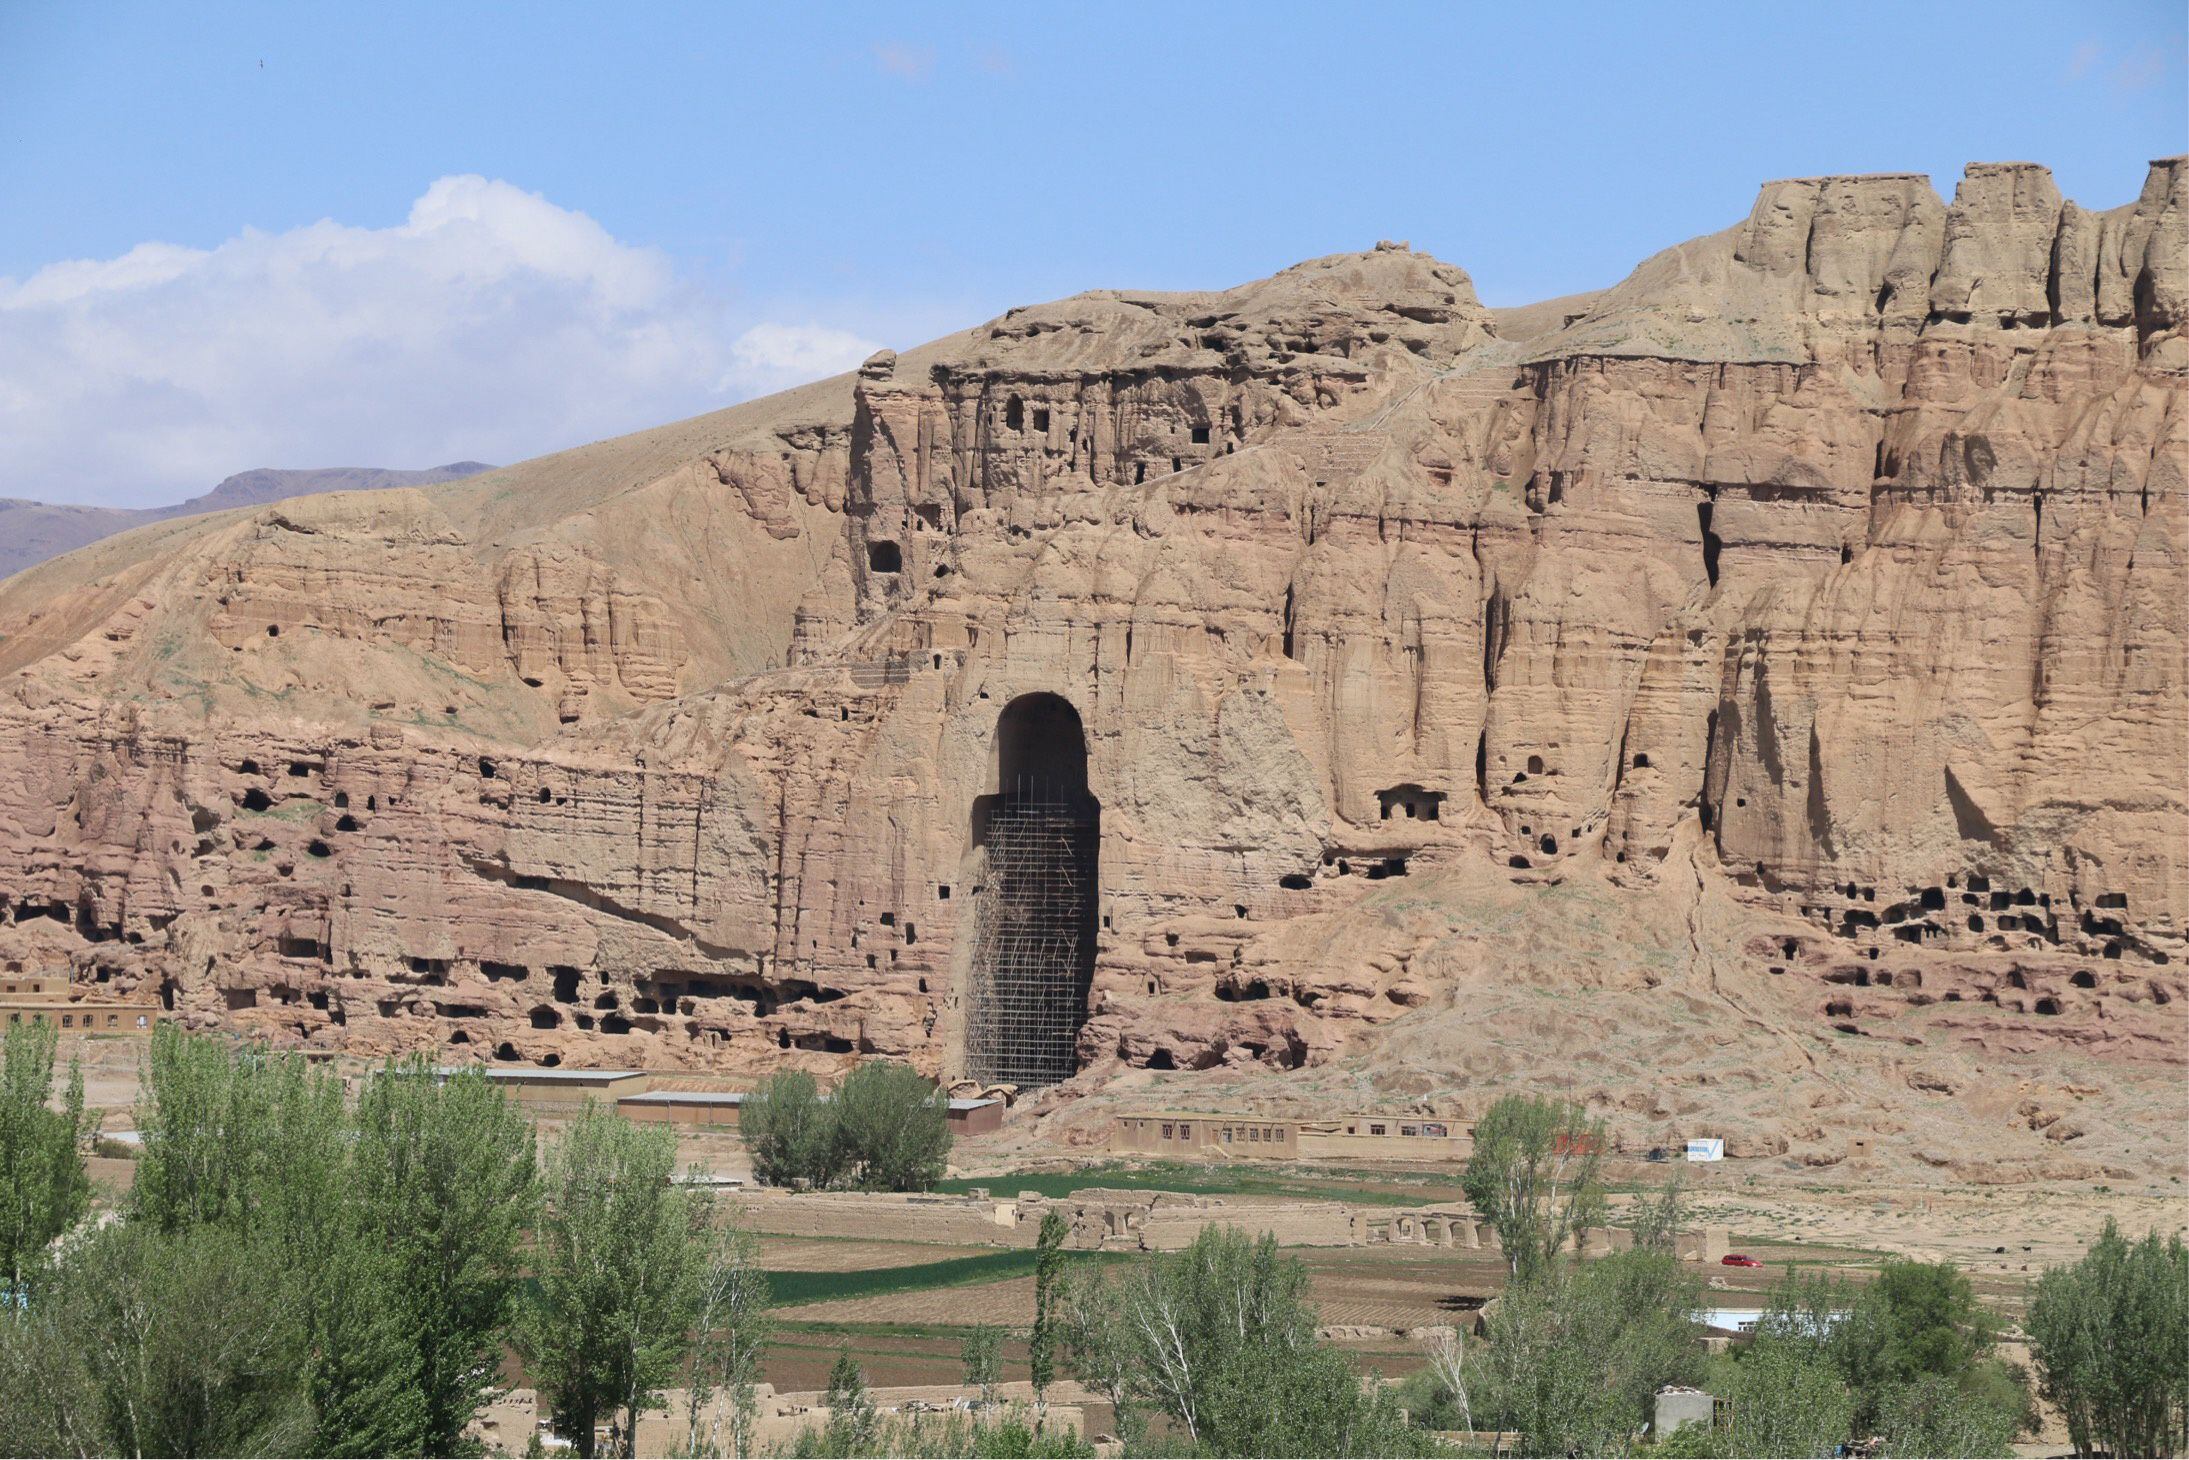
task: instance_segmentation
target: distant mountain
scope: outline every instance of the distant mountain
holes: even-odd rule
[[[142,509],[109,508],[0,498],[0,578],[125,530],[155,521],[260,504],[313,493],[428,485],[474,475],[494,469],[486,463],[465,461],[419,470],[348,467],[291,470],[258,468],[228,477],[207,493],[176,504]]]

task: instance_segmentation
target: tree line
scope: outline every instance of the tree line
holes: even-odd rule
[[[1462,1183],[1470,1202],[1499,1235],[1511,1278],[1477,1341],[1443,1343],[1406,1394],[1436,1424],[1503,1432],[1507,1454],[1807,1455],[1877,1438],[1890,1456],[1997,1456],[2037,1425],[2039,1396],[2062,1412],[2079,1454],[2178,1454],[2189,1448],[2189,1253],[2179,1236],[2131,1244],[2110,1225],[2085,1258],[2039,1278],[2023,1325],[2035,1374],[2000,1355],[2001,1323],[1953,1264],[1888,1260],[1865,1286],[1835,1275],[1793,1271],[1771,1288],[1753,1338],[1723,1356],[1707,1356],[1699,1343],[1702,1286],[1671,1252],[1687,1212],[1677,1176],[1631,1209],[1632,1250],[1578,1265],[1565,1251],[1605,1210],[1599,1167],[1605,1130],[1571,1102],[1508,1096],[1484,1115]],[[1730,1401],[1729,1423],[1648,1437],[1656,1391],[1672,1384],[1703,1387]]]
[[[482,1074],[443,1075],[417,1058],[374,1070],[349,1099],[338,1076],[294,1056],[161,1027],[146,1052],[137,1181],[120,1210],[92,1219],[80,1074],[53,1101],[54,1031],[36,1024],[8,1030],[0,1101],[0,1453],[55,1455],[458,1455],[515,1353],[554,1425],[584,1455],[631,1452],[638,1419],[681,1382],[677,1450],[690,1455],[755,1453],[755,1390],[774,1325],[754,1239],[723,1222],[706,1190],[677,1181],[675,1135],[590,1106],[540,1152],[532,1127]],[[1211,1226],[1186,1249],[1120,1265],[1069,1260],[1065,1219],[1051,1210],[1038,1233],[1028,1364],[1036,1405],[941,1417],[880,1416],[848,1351],[831,1374],[828,1415],[788,1447],[796,1455],[1086,1455],[1086,1439],[1044,1422],[1052,1385],[1070,1376],[1113,1405],[1127,1453],[1389,1455],[1444,1453],[1437,1430],[1490,1431],[1506,1454],[1810,1454],[1876,1435],[1891,1455],[1997,1455],[2031,1423],[2034,1392],[2059,1408],[2081,1453],[2165,1454],[2189,1447],[2189,1256],[2179,1238],[2131,1243],[2110,1228],[2084,1259],[2040,1278],[2025,1323],[2034,1374],[2002,1359],[1998,1324],[1951,1265],[1889,1261],[1869,1285],[1795,1272],[1773,1288],[1754,1338],[1725,1356],[1703,1351],[1700,1279],[1671,1252],[1685,1206],[1676,1181],[1630,1210],[1633,1250],[1578,1264],[1571,1240],[1602,1214],[1601,1130],[1562,1102],[1506,1100],[1483,1119],[1462,1186],[1500,1237],[1510,1276],[1479,1336],[1448,1337],[1404,1384],[1364,1382],[1345,1353],[1319,1337],[1306,1268],[1265,1236]],[[774,1179],[818,1187],[932,1181],[948,1141],[939,1095],[910,1071],[865,1065],[827,1102],[809,1082],[780,1076],[761,1091],[754,1137]],[[1652,1399],[1664,1384],[1698,1384],[1731,1400],[1730,1423],[1650,1435]],[[993,1401],[1002,1373],[1000,1330],[976,1326],[965,1335],[966,1387]]]
[[[681,1379],[687,1454],[751,1453],[756,1386],[771,1327],[768,1286],[752,1238],[721,1221],[708,1190],[677,1180],[675,1135],[588,1104],[541,1153],[533,1127],[494,1084],[475,1070],[444,1075],[421,1057],[392,1062],[366,1076],[350,1099],[338,1074],[293,1055],[159,1026],[145,1054],[135,1181],[121,1209],[93,1221],[83,1150],[88,1133],[80,1074],[72,1069],[60,1110],[51,1109],[56,1034],[38,1023],[7,1030],[0,1098],[0,1453],[51,1455],[454,1455],[477,1452],[467,1432],[501,1386],[506,1354],[519,1357],[555,1429],[589,1457],[600,1445],[628,1454],[639,1416]],[[916,1166],[948,1147],[938,1105]],[[895,1091],[910,1070],[883,1075]]]

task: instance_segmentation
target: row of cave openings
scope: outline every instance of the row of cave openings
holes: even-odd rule
[[[1077,711],[1059,695],[1037,693],[1010,702],[997,721],[995,789],[976,799],[971,811],[973,840],[987,871],[974,885],[975,963],[967,1010],[967,1066],[977,1077],[1039,1087],[1074,1073],[1097,949],[1100,805],[1088,787],[1086,739]],[[713,1000],[736,1000],[751,1016],[766,1018],[789,1004],[826,1005],[844,993],[798,979],[696,972],[637,979],[630,995],[575,967],[549,966],[542,996],[523,1015],[534,1029],[620,1035],[677,1017],[693,1020],[692,1038],[720,1037],[735,1020],[712,1029],[705,1016]],[[440,1017],[461,1020],[487,1016],[487,1008],[396,990],[376,997],[379,1014],[392,1018],[424,1004]],[[262,992],[279,1004],[308,1002],[342,1024],[341,1000],[280,986],[228,990],[230,1009],[257,1008]],[[778,1028],[779,1047],[834,1054],[859,1053],[856,1042],[834,1034]],[[455,960],[412,955],[393,978],[429,988],[448,985]],[[490,983],[529,983],[539,971],[522,964],[477,960],[478,972]],[[316,938],[288,936],[278,946],[284,957],[328,962],[332,951]],[[889,912],[880,921],[908,945],[917,941],[916,926]],[[513,1041],[494,1051],[501,1060],[521,1059]],[[472,1042],[460,1028],[448,1036],[452,1045]],[[543,885],[538,878],[517,876],[515,887]],[[481,777],[492,780],[497,769],[482,761]],[[552,1051],[533,1062],[558,1063]]]
[[[1901,900],[1875,910],[1876,888],[1850,883],[1840,889],[1845,903],[1837,909],[1812,905],[1802,908],[1804,916],[1815,918],[1844,938],[1857,940],[1889,930],[1894,939],[1918,946],[1959,933],[1986,938],[1988,946],[2006,950],[2005,934],[2017,932],[2053,948],[2063,946],[2062,920],[2051,894],[2025,886],[2015,889],[1994,886],[1985,873],[1949,874],[1943,884],[1913,889]],[[2103,959],[2120,961],[2131,942],[2145,959],[2161,966],[2171,961],[2165,950],[2143,945],[2126,927],[2127,894],[2115,891],[2099,894],[2090,908],[2072,908],[2068,927],[2086,946],[2094,943]]]
[[[706,972],[688,972],[637,978],[629,995],[612,985],[608,972],[590,975],[575,966],[549,965],[544,970],[548,987],[523,1015],[533,1029],[548,1032],[565,1029],[616,1036],[638,1029],[661,1032],[675,1016],[693,1020],[690,1038],[714,1043],[730,1031],[733,1021],[719,1015],[709,1024],[710,1006],[721,1000],[734,1001],[748,1018],[767,1018],[793,1004],[824,1005],[844,998],[843,992],[803,980]],[[241,986],[223,991],[229,1011],[260,1007],[261,992],[282,1006],[304,1003],[327,1013],[337,1026],[347,1023],[343,1000],[320,988],[308,993],[278,982],[265,989]],[[494,1012],[480,1004],[433,998],[399,989],[375,997],[376,1011],[384,1019],[429,1009],[435,1017],[459,1020],[487,1018]],[[390,981],[425,988],[448,987],[456,960],[414,955],[407,957]],[[855,1043],[825,1033],[784,1028],[774,1032],[780,1046],[831,1053],[855,1053]],[[535,970],[522,964],[480,958],[476,969],[489,984],[530,983]],[[315,939],[285,935],[277,947],[284,958],[327,960],[328,948]],[[470,1043],[469,1036],[459,1029],[450,1036],[451,1043]],[[355,969],[352,976],[366,979],[370,971]]]

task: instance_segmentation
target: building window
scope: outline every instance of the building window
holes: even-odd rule
[[[118,1026],[118,1015],[109,1013],[106,1019],[106,1027],[110,1028],[114,1028]]]
[[[1400,1135],[1410,1137],[1419,1135],[1419,1127],[1415,1125],[1402,1125],[1400,1129]]]
[[[1179,1127],[1179,1138],[1182,1140],[1189,1140],[1192,1138],[1193,1128],[1190,1123],[1181,1123]]]
[[[136,1027],[140,1029],[146,1028],[148,1024],[147,1016],[139,1014],[136,1019]]]
[[[1381,1136],[1386,1134],[1386,1126],[1382,1124],[1371,1124],[1369,1127],[1369,1134],[1373,1136]]]
[[[1161,1127],[1161,1138],[1168,1141],[1174,1137],[1174,1127],[1172,1123],[1164,1123]]]
[[[1233,1142],[1233,1128],[1226,1127],[1221,1129],[1221,1142],[1228,1144]]]
[[[61,1018],[62,1028],[73,1027],[73,1016],[68,1014],[63,1014]]]

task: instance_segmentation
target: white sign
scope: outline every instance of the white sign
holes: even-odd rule
[[[1724,1158],[1724,1138],[1691,1138],[1686,1141],[1685,1155],[1688,1162],[1717,1162]]]

